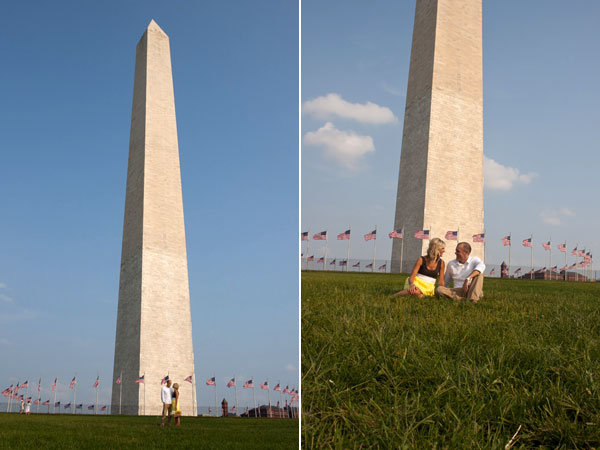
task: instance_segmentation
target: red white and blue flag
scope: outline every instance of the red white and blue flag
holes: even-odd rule
[[[557,247],[558,250],[562,252],[566,252],[566,243],[562,244],[559,244]]]
[[[346,240],[350,239],[351,230],[349,229],[344,232],[337,235],[337,240]]]
[[[389,238],[394,239],[402,239],[403,237],[403,235],[402,230],[393,230],[393,231],[389,233]]]
[[[50,401],[49,399],[45,401],[42,403],[42,405],[49,406]]]
[[[41,391],[41,379],[40,377],[37,390],[39,394]]]
[[[28,387],[28,379],[27,381],[23,383],[23,384],[19,386],[19,389],[26,388]]]
[[[351,267],[360,267],[360,261],[358,262]]]
[[[52,386],[51,387],[51,391],[55,391],[55,390],[57,383],[57,378],[55,378],[55,380]]]
[[[228,388],[236,386],[235,379],[236,378],[232,378],[227,384],[227,386]]]
[[[320,263],[324,262],[324,257],[320,257],[317,262]]]
[[[458,231],[447,231],[447,232],[445,235],[445,239],[448,240],[457,240],[458,236]]]
[[[346,260],[342,260],[339,262],[339,266],[347,266],[347,262]]]
[[[67,409],[71,408],[71,404],[69,401],[69,403],[64,405],[64,408]]]
[[[431,230],[418,230],[414,235],[414,237],[418,239],[427,240],[429,239],[430,231]]]
[[[261,389],[266,390],[268,390],[269,386],[268,385],[268,381],[264,381],[264,382],[260,384]]]
[[[99,385],[99,375],[93,385],[94,388],[97,388]]]
[[[549,241],[545,243],[542,243],[543,248],[546,250],[550,250],[551,248],[551,242]]]
[[[243,388],[254,388],[253,382],[252,378],[251,380],[248,380],[244,383]]]
[[[525,239],[522,241],[522,245],[526,247],[532,247],[532,237]]]
[[[374,264],[370,263],[366,265],[365,268],[371,268],[374,266],[372,265]]]
[[[82,409],[83,404],[78,404],[77,406],[76,404],[76,409]]]
[[[106,411],[107,407],[106,405],[104,406],[102,406],[100,410],[102,411]]]
[[[327,240],[327,231],[323,231],[319,233],[313,235],[313,240]]]
[[[490,272],[490,275],[493,275],[495,271],[495,268],[492,268]]]
[[[369,233],[364,235],[365,242],[366,241],[370,241],[368,240],[376,239],[376,230],[373,230],[373,231]]]
[[[206,380],[206,385],[209,385],[216,386],[216,382],[215,377],[213,377]]]
[[[60,407],[61,402],[59,401],[57,402],[55,402],[54,406],[56,407]]]
[[[186,381],[188,381],[186,382],[192,383],[192,375],[191,375],[187,377],[183,380]]]
[[[333,265],[337,264],[336,263],[336,259],[335,258],[328,264]]]
[[[89,405],[88,408],[88,410],[94,410],[95,408],[95,406],[93,405]]]
[[[169,380],[169,375],[166,375],[161,381],[161,385],[164,384],[166,384],[170,379]]]
[[[274,388],[274,389],[272,390],[281,392],[281,390],[280,383],[278,383]]]
[[[69,389],[73,389],[76,383],[76,375],[72,380],[70,384]]]
[[[472,236],[473,240],[473,242],[482,243],[485,241],[485,233],[480,233]]]
[[[521,272],[521,268],[517,268],[514,273],[515,275]]]
[[[585,255],[585,249],[581,250],[579,250],[577,254],[579,255],[577,256],[584,257]]]
[[[386,263],[378,267],[378,270],[386,270],[387,265]]]
[[[145,383],[145,374],[135,380],[136,383]]]
[[[314,255],[307,257],[307,261],[314,261]]]
[[[571,251],[571,255],[577,255],[577,247],[576,247]]]
[[[510,246],[511,244],[511,236],[509,235],[504,237],[503,236],[502,241],[504,246]]]
[[[309,239],[308,232],[301,232],[301,240],[304,241],[308,241]]]
[[[287,384],[282,393],[285,394],[289,394],[290,390],[289,392],[289,387]]]
[[[118,385],[121,384],[121,377],[119,376],[116,381],[115,383]]]

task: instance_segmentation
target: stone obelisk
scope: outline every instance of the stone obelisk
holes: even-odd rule
[[[430,236],[444,238],[447,231],[459,231],[458,240],[470,242],[473,256],[483,257],[483,243],[473,243],[473,235],[483,233],[483,145],[482,0],[416,0],[416,6],[405,113],[394,228],[405,230],[403,258],[403,268],[400,267],[401,240],[394,239],[392,253],[392,272],[409,272],[419,256],[426,251],[429,242],[415,239],[414,235],[417,230],[430,229]],[[456,241],[447,241],[445,260],[453,259]]]
[[[155,22],[151,22],[137,45],[134,82],[120,276],[112,396],[112,414],[119,414],[119,403],[123,414],[158,415],[163,410],[160,396],[161,380],[166,375],[180,386],[180,401],[184,415],[196,415],[195,407],[192,403],[192,384],[183,381],[194,372],[194,365],[187,261],[179,157],[170,54],[169,38]],[[145,385],[135,380],[144,375]],[[114,383],[121,375],[121,386]]]

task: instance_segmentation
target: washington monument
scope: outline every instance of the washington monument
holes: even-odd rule
[[[471,255],[483,258],[483,243],[473,243],[473,235],[483,233],[483,145],[482,0],[417,0],[416,5],[405,113],[394,227],[397,231],[404,227],[404,240],[393,239],[391,272],[409,272],[418,257],[424,254],[429,241],[416,240],[413,236],[417,230],[430,230],[430,236],[443,238],[448,231],[458,231],[458,240],[470,242],[473,249]],[[456,241],[447,241],[446,259],[453,259]],[[400,262],[402,240],[404,243],[402,268]]]
[[[112,413],[158,415],[162,409],[160,393],[162,378],[168,375],[171,380],[179,383],[181,408],[184,415],[196,415],[192,394],[192,384],[183,381],[194,372],[194,365],[187,260],[174,97],[170,55],[169,38],[155,22],[151,21],[137,46],[129,150],[116,333],[112,396]],[[144,383],[136,383],[136,379],[144,376]]]

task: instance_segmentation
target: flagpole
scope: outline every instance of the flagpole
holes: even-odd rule
[[[215,417],[218,417],[217,396],[216,379],[216,374],[214,375],[215,381],[215,413]]]
[[[38,386],[40,389],[38,393],[38,398],[37,413],[39,413],[40,402],[41,398],[41,375],[39,381]]]
[[[533,279],[533,247],[534,243],[533,240],[533,234],[531,234],[531,247],[530,245],[531,253],[531,266],[530,275],[530,279]]]
[[[404,235],[404,225],[402,225],[402,233],[401,246],[400,265],[400,273],[403,273],[403,253]]]
[[[74,391],[73,402],[74,407],[75,409],[76,399],[76,392],[77,382],[76,378],[77,374],[76,372],[75,379]]]
[[[196,398],[196,394],[195,377],[195,373],[193,373],[192,380],[192,391],[193,411],[192,411],[195,418],[198,414],[197,413]]]
[[[56,398],[57,382],[57,377],[55,378],[56,382],[54,392],[54,397],[53,410],[53,414],[55,413],[56,405]]]
[[[122,413],[122,388],[123,382],[122,371],[121,369],[120,376],[120,381],[119,385],[120,389],[119,404],[119,415],[123,414]]]
[[[550,238],[550,258],[549,256],[550,263],[549,267],[550,275],[550,279],[552,279],[552,245],[551,236]]]
[[[566,282],[567,280],[567,251],[566,240],[564,244],[565,246],[565,278],[564,276]]]
[[[509,236],[509,255],[508,272],[508,276],[510,279],[511,267],[511,254],[512,240],[512,236],[510,231]]]
[[[252,376],[252,383],[253,395],[254,407],[255,417],[257,417],[256,401],[255,396],[254,378]]]
[[[235,376],[234,374],[234,378],[235,402],[236,414],[238,410],[238,404],[237,387],[237,381]]]
[[[577,262],[576,260],[575,265],[574,271],[575,273],[575,281],[578,282],[578,278],[577,265],[576,267]],[[577,242],[576,248],[578,248],[579,244]],[[577,260],[577,251],[575,255],[575,256]]]
[[[271,409],[270,392],[270,387],[268,381],[269,380],[267,377],[267,383],[268,403],[269,407],[267,417],[271,417]]]
[[[351,233],[348,237],[348,241],[347,256],[346,269],[347,273],[349,271],[350,259],[350,247]],[[351,230],[351,228],[349,225],[349,230]]]
[[[377,238],[376,240],[377,234],[377,225],[375,229],[375,233],[374,244],[373,261],[372,268],[372,272],[374,272],[375,261],[376,255],[376,244]]]
[[[328,233],[326,229],[326,236],[325,253],[323,261],[323,270],[327,270],[326,267],[327,259],[328,241]]]
[[[307,259],[306,260],[306,270],[308,270],[308,265],[309,261],[308,260],[309,254],[309,250],[310,232],[310,228],[307,232],[307,236],[306,255]]]
[[[486,246],[485,228],[484,227],[483,238],[484,239],[483,246],[483,256],[484,264],[485,264]]]
[[[144,399],[144,403],[143,412],[144,416],[146,415],[145,412],[146,412],[145,408],[146,404],[146,390],[145,375],[145,371],[144,373],[144,383],[143,381],[144,387],[144,393],[143,397]]]
[[[96,391],[96,404],[94,410],[95,408],[95,415],[97,415],[98,397],[98,389],[97,385],[95,389]]]

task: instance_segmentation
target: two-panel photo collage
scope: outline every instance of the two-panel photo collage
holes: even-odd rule
[[[593,1],[380,0],[208,1],[1,2],[4,12],[1,88],[3,218],[0,227],[0,448],[240,448],[257,449],[600,448],[600,274],[592,256],[600,244],[600,213],[593,198],[600,189],[598,144],[600,51],[600,3]]]

